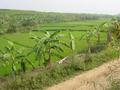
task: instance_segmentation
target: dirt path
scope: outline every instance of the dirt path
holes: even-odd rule
[[[120,59],[118,59],[102,65],[103,66],[99,66],[99,67],[92,70],[88,71],[84,73],[74,77],[75,78],[71,78],[71,79],[61,83],[57,85],[55,85],[46,89],[47,90],[103,90],[110,85],[110,80],[113,79],[119,78],[120,80]]]

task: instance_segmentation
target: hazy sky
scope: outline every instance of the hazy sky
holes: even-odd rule
[[[67,12],[76,13],[92,13],[109,14],[115,14],[120,13],[120,0],[0,0],[0,9],[16,9],[33,10],[41,11],[56,12],[65,12],[69,13]]]

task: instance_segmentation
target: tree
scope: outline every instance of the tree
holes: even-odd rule
[[[17,32],[17,26],[15,24],[11,23],[10,23],[7,30],[7,33],[13,33]]]
[[[38,26],[38,21],[33,19],[24,19],[26,20],[22,20],[20,23],[21,25],[19,26],[23,27],[24,30],[21,31],[27,32],[25,31],[30,31]]]

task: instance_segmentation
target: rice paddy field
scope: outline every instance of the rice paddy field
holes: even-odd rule
[[[73,35],[75,38],[76,47],[76,51],[77,53],[83,51],[86,47],[87,49],[87,46],[86,41],[84,36],[81,40],[81,37],[89,30],[94,30],[95,26],[107,21],[109,20],[100,19],[102,20],[90,20],[75,22],[71,22],[55,23],[41,24],[36,32],[36,30],[34,31],[33,29],[33,32],[19,33],[8,34],[0,35],[0,50],[3,50],[8,44],[6,39],[8,39],[12,41],[18,42],[20,44],[32,47],[33,45],[34,47],[35,41],[31,39],[30,38],[31,34],[34,34],[41,37],[44,35],[42,31],[50,31],[52,34],[52,32],[57,30],[61,30],[61,32],[60,33],[64,36],[61,39],[62,41],[67,42],[69,41],[69,35],[68,37],[69,32],[67,31],[70,31]],[[0,76],[8,75],[11,71],[11,69],[9,65],[7,67],[3,67],[2,61],[0,64]],[[69,56],[71,52],[71,50],[67,48],[63,47],[64,48],[64,52],[60,54],[64,57]],[[101,37],[101,41],[106,41],[106,33],[104,32],[102,32],[100,33]],[[37,63],[36,63],[34,58],[33,57],[34,53],[31,57],[29,57],[32,62],[33,62],[36,67],[37,67]],[[58,61],[59,59],[55,57],[53,57],[52,60],[54,61]],[[91,41],[95,42],[96,40],[96,38],[92,38],[94,39]],[[30,51],[29,47],[25,52]],[[31,67],[28,64],[28,66],[29,71]],[[18,47],[18,48],[22,46],[17,45]]]

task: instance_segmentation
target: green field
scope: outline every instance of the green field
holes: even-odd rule
[[[61,34],[65,35],[63,36],[65,37],[61,38],[62,41],[67,42],[69,41],[69,37],[68,34],[69,34],[68,30],[71,30],[71,32],[75,38],[76,47],[76,51],[77,53],[80,52],[86,48],[87,46],[86,42],[85,37],[81,40],[80,39],[86,32],[88,30],[94,30],[95,26],[100,24],[108,20],[86,20],[88,21],[74,22],[70,22],[58,23],[42,24],[40,25],[38,31],[39,29],[39,31],[36,32],[36,31],[28,33],[17,33],[9,34],[1,35],[0,38],[0,48],[1,50],[5,48],[4,47],[8,45],[7,42],[8,41],[3,38],[5,38],[10,39],[8,40],[14,41],[27,46],[31,46],[31,47],[33,46],[35,42],[34,41],[30,39],[30,35],[31,33],[41,37],[43,36],[43,32],[40,31],[40,30],[44,30],[51,31],[51,33],[56,30],[61,30]],[[10,66],[7,66],[7,68],[2,66],[2,61],[0,64],[0,75],[4,75],[8,74],[11,70]],[[64,57],[67,56],[71,54],[71,50],[67,48],[63,47],[65,52],[60,54]],[[105,32],[101,32],[101,41],[105,41],[106,39],[106,34]],[[34,57],[34,56],[33,54],[30,58],[31,61],[32,59],[32,62],[35,62]],[[52,60],[54,61],[58,61],[59,59],[55,57],[53,57]],[[95,36],[92,41],[93,42],[97,41],[96,40]],[[35,63],[33,64],[37,67],[37,63]],[[28,51],[31,49],[26,50]]]
[[[107,19],[101,19],[99,20],[87,20],[83,21],[69,22],[56,23],[42,24],[40,25],[39,30],[46,30],[50,31],[57,30],[61,30],[66,31],[67,30],[78,31],[82,31],[94,29],[96,25],[98,25],[104,22],[110,21]]]

